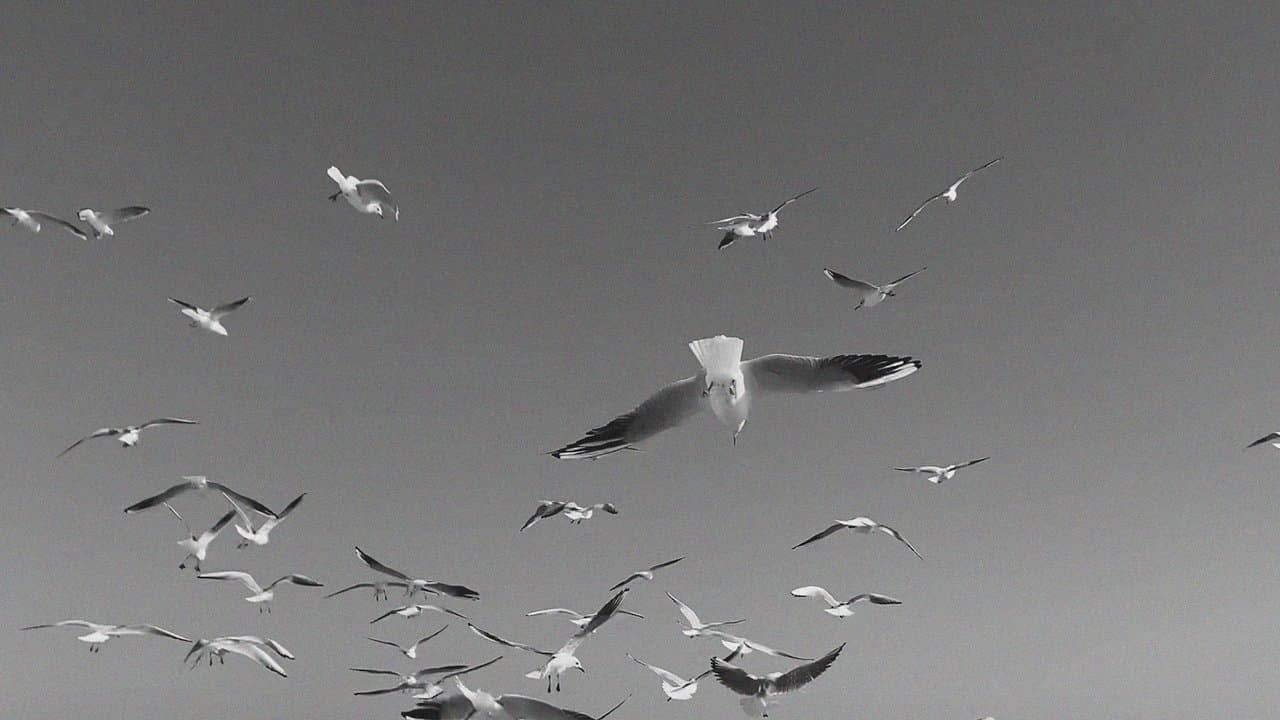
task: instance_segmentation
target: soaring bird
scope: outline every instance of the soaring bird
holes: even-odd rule
[[[564,514],[571,524],[579,524],[583,521],[591,518],[596,510],[601,510],[610,514],[618,514],[618,510],[614,504],[606,502],[599,503],[589,506],[582,506],[572,501],[544,500],[539,505],[534,512],[522,526],[519,531],[527,529],[541,520]]]
[[[237,546],[237,550],[251,545],[262,546],[268,544],[271,531],[293,511],[305,497],[306,493],[302,493],[276,515],[266,515],[262,523],[255,529],[251,517],[232,497],[224,492],[223,494],[239,517],[240,523],[234,526],[235,530],[241,536],[242,540]]]
[[[1270,444],[1275,448],[1280,449],[1280,432],[1273,432],[1247,445],[1245,449],[1250,449],[1263,444]]]
[[[150,208],[139,206],[130,206],[110,211],[97,211],[90,208],[81,209],[78,214],[78,218],[89,225],[93,230],[95,240],[105,236],[114,236],[115,234],[113,226],[139,218],[149,213]]]
[[[659,569],[673,565],[683,560],[686,556],[682,556],[677,558],[659,563],[646,569],[633,572],[626,578],[610,588],[610,591],[616,590],[638,579],[653,580],[654,572]]]
[[[394,648],[401,654],[407,658],[412,660],[417,659],[417,651],[419,646],[427,642],[443,632],[448,628],[447,624],[438,630],[416,641],[408,646],[402,646],[397,643],[370,637],[366,637],[366,639],[376,643]]]
[[[532,617],[548,615],[564,615],[569,616],[570,622],[579,627],[583,627],[588,624],[594,618],[594,614],[589,614],[585,615],[576,611],[565,608],[547,608],[526,613],[526,617]],[[644,619],[644,616],[630,610],[620,608],[617,614],[624,615],[629,615],[637,618]]]
[[[767,655],[801,661],[809,661],[814,659],[779,650],[747,638],[716,629],[708,629],[699,633],[698,637],[713,637],[719,640],[726,649],[735,650],[744,655],[757,651]]]
[[[689,346],[703,368],[698,374],[671,384],[658,391],[630,412],[588,432],[585,437],[549,453],[558,459],[593,458],[624,450],[677,425],[703,410],[710,410],[720,422],[732,428],[734,441],[746,422],[753,398],[770,393],[808,393],[878,387],[913,374],[922,364],[912,358],[881,355],[840,355],[823,358],[776,354],[767,355],[743,362],[741,358],[743,342],[740,338],[720,336],[692,341]]]
[[[407,584],[406,595],[410,595],[414,592],[420,590],[425,592],[472,600],[480,599],[478,592],[465,586],[452,584],[430,579],[413,578],[402,572],[389,567],[372,557],[356,546],[355,549],[358,559],[371,569],[392,577]]]
[[[396,676],[400,680],[395,686],[379,689],[354,692],[355,696],[375,696],[396,692],[416,690],[415,698],[424,699],[434,698],[445,691],[439,684],[450,678],[461,676],[487,667],[501,660],[503,656],[498,656],[488,661],[474,666],[456,665],[445,665],[423,668],[407,675],[390,670],[363,668],[349,668],[351,671],[369,674]]]
[[[82,240],[88,240],[87,235],[78,227],[72,223],[43,212],[26,210],[13,207],[3,207],[0,211],[14,218],[14,225],[20,225],[38,234],[46,223],[60,227]]]
[[[117,437],[120,443],[127,448],[134,447],[140,440],[140,431],[153,427],[169,424],[179,424],[188,425],[199,424],[199,421],[173,417],[155,418],[139,425],[130,425],[122,427],[106,427],[98,429],[86,436],[81,438],[59,453],[57,457],[61,457],[88,440],[103,437]]]
[[[824,268],[823,273],[837,284],[855,291],[860,297],[859,301],[854,310],[873,307],[883,302],[886,298],[895,296],[895,288],[901,283],[926,269],[922,268],[883,285],[877,285],[860,280],[854,279],[828,268]]]
[[[843,601],[837,600],[830,592],[819,586],[802,586],[791,591],[792,596],[822,599],[829,606],[824,612],[841,619],[855,614],[851,606],[860,601],[866,601],[872,604],[881,605],[897,605],[903,602],[891,597],[875,593],[861,593]]]
[[[838,520],[828,527],[796,545],[791,550],[795,550],[820,540],[842,529],[849,529],[859,533],[868,534],[875,532],[879,532],[889,535],[903,544],[922,560],[922,557],[911,544],[895,529],[889,526],[881,524],[867,517],[860,516],[847,520]]]
[[[449,693],[420,702],[416,707],[401,713],[402,718],[416,720],[468,720],[473,717],[494,720],[604,720],[625,702],[625,698],[603,714],[597,716],[558,707],[537,699],[515,694],[503,694],[496,697],[479,689],[473,691],[456,678],[458,693]]]
[[[699,681],[712,674],[712,670],[705,671],[691,679],[687,680],[669,671],[641,660],[627,652],[627,656],[635,662],[647,668],[662,680],[661,687],[669,702],[673,700],[689,700],[696,693]],[[724,661],[733,661],[741,654],[742,646],[739,647],[723,658]]]
[[[928,465],[908,467],[896,467],[895,470],[920,474],[925,476],[928,481],[934,484],[940,484],[944,481],[952,479],[960,469],[975,465],[988,460],[989,456],[979,458],[956,464],[945,466]]]
[[[417,617],[428,611],[444,613],[466,620],[467,616],[447,608],[429,604],[411,604],[390,610],[370,621],[370,624],[374,624],[392,615],[397,615],[408,619],[412,619]]]
[[[392,198],[390,192],[381,181],[374,179],[361,180],[353,176],[345,176],[336,166],[331,166],[327,172],[329,176],[339,187],[339,191],[328,197],[332,202],[341,197],[345,198],[349,204],[361,213],[378,215],[385,218],[385,211],[390,211],[397,222],[399,211],[398,206]]]
[[[716,657],[711,660],[712,671],[719,682],[733,692],[746,696],[741,703],[743,710],[752,717],[768,717],[768,702],[773,696],[798,690],[818,677],[830,667],[845,645],[841,645],[817,660],[798,666],[787,672],[776,672],[763,675],[756,675]]]
[[[898,231],[902,229],[909,223],[926,207],[935,200],[945,198],[948,204],[957,200],[957,190],[960,185],[975,174],[994,165],[1002,160],[1003,156],[994,159],[966,173],[957,179],[946,189],[928,198],[917,207],[894,231]]]
[[[251,300],[251,297],[246,296],[240,299],[214,307],[212,310],[206,310],[182,300],[171,297],[167,300],[182,307],[181,313],[190,319],[190,327],[197,327],[218,335],[227,336],[228,332],[221,322],[222,318]]]
[[[209,545],[231,521],[234,517],[234,511],[229,511],[225,514],[209,529],[198,535],[193,532],[190,526],[171,504],[165,501],[164,506],[182,523],[187,532],[187,537],[176,542],[187,554],[178,569],[185,569],[189,560],[194,560],[193,568],[198,574],[201,570],[201,564],[206,558]]]
[[[717,249],[723,249],[741,237],[747,237],[758,234],[766,241],[772,239],[773,232],[779,224],[778,213],[785,207],[791,203],[819,189],[815,187],[785,200],[773,209],[762,214],[757,214],[748,212],[708,223],[718,225],[718,229],[727,231]]]
[[[667,591],[667,596],[675,603],[679,611],[690,626],[682,629],[682,634],[691,638],[703,634],[704,631],[742,623],[746,619],[740,619],[724,621],[703,622],[690,606],[681,601]]]
[[[246,572],[238,571],[218,571],[197,574],[197,578],[201,579],[238,581],[246,587],[252,594],[244,599],[248,602],[258,604],[260,613],[265,610],[268,614],[271,610],[270,604],[274,597],[276,586],[285,583],[308,587],[324,587],[321,583],[305,575],[297,574],[290,574],[280,577],[264,587],[260,585],[252,575]]]
[[[100,647],[114,637],[145,635],[150,635],[172,639],[184,642],[191,642],[190,639],[151,624],[135,624],[119,625],[95,623],[79,619],[70,619],[48,624],[41,624],[24,627],[20,630],[27,630],[62,627],[75,627],[88,628],[90,632],[76,638],[81,641],[89,644],[89,651],[95,653],[100,652]]]
[[[195,641],[183,661],[190,661],[192,670],[198,665],[201,659],[206,659],[211,666],[216,656],[220,664],[225,663],[225,653],[237,654],[248,658],[268,670],[283,677],[289,677],[282,666],[264,648],[268,648],[285,659],[293,659],[293,655],[275,641],[268,638],[260,638],[253,636],[229,636]]]
[[[210,489],[219,491],[225,495],[235,499],[241,505],[246,506],[261,514],[268,516],[277,515],[261,502],[235,491],[223,484],[208,480],[206,476],[200,476],[182,476],[183,482],[172,486],[159,494],[144,499],[126,508],[123,512],[130,514],[146,510],[166,503],[176,497],[189,491],[203,493]]]
[[[404,581],[387,581],[374,581],[358,582],[323,596],[327,599],[359,588],[369,588],[373,589],[375,602],[388,598],[387,587],[397,587],[405,590],[408,595],[410,585]]]

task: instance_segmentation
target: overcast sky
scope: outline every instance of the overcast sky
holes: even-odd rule
[[[0,46],[0,203],[72,217],[79,208],[146,204],[154,212],[98,242],[0,225],[0,541],[1,715],[112,718],[396,718],[408,697],[353,698],[380,682],[345,668],[416,666],[362,638],[387,605],[362,592],[322,601],[324,590],[284,587],[271,615],[258,615],[239,588],[179,572],[181,525],[161,510],[126,517],[120,509],[191,474],[206,474],[276,507],[309,493],[267,546],[236,553],[233,536],[217,540],[205,567],[313,575],[332,589],[370,577],[350,548],[356,543],[393,567],[478,588],[480,602],[450,605],[512,639],[556,647],[572,626],[522,613],[553,605],[592,611],[627,572],[682,554],[689,558],[632,591],[626,605],[647,619],[617,618],[580,650],[590,674],[568,676],[556,703],[596,714],[634,692],[617,717],[742,718],[735,696],[709,681],[691,702],[664,704],[657,678],[625,659],[625,651],[686,676],[699,672],[719,645],[680,637],[666,589],[711,618],[749,617],[744,635],[807,656],[849,643],[829,673],[773,710],[776,718],[1264,718],[1278,707],[1276,454],[1241,447],[1276,427],[1275,370],[1280,364],[1276,229],[1278,12],[1270,5],[1017,9],[989,3],[918,5],[377,4],[343,6],[166,3],[10,8]],[[707,414],[631,453],[592,462],[557,461],[544,455],[698,368],[685,343],[720,332],[744,338],[746,353],[892,353],[922,358],[921,372],[882,391],[759,401],[737,443]],[[91,656],[70,629],[19,633],[17,627],[75,617],[106,622],[152,622],[193,637],[254,633],[274,636],[299,655],[285,681],[241,659],[187,672],[179,643],[126,637]],[[328,166],[384,181],[402,205],[399,224],[329,203]],[[774,204],[814,185],[821,190],[788,207],[772,242],[749,239],[720,252],[707,220]],[[806,583],[902,598],[840,622],[787,592]],[[58,451],[92,429],[164,415],[195,417],[201,426],[150,430],[133,451],[99,439],[56,461]],[[867,515],[897,527],[925,555],[923,563],[888,538],[839,535],[792,554],[789,547],[836,518]],[[515,532],[540,498],[615,502],[622,512],[573,528],[559,519]],[[823,266],[880,283],[928,265],[883,306],[853,313],[853,296],[822,277]],[[512,651],[472,681],[486,690],[540,695],[533,657]],[[497,651],[453,619],[419,664],[484,661]],[[252,294],[221,338],[188,328],[166,295],[207,306]],[[892,470],[893,465],[956,462],[985,454],[994,459],[939,487]],[[961,173],[1000,154],[1007,158],[895,234],[902,216]],[[408,643],[445,623],[442,616],[380,622],[373,636]],[[217,495],[175,502],[193,525],[207,527],[225,508]],[[743,661],[756,673],[790,666],[758,655]]]

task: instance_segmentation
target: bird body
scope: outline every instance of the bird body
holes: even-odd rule
[[[1002,156],[969,171],[957,179],[946,189],[928,198],[917,207],[894,231],[900,231],[931,203],[939,199],[944,199],[949,204],[956,200],[958,187],[964,182],[975,174],[994,165],[1002,160]]]
[[[131,624],[119,625],[95,623],[79,619],[69,619],[53,623],[28,626],[20,629],[25,630],[66,627],[87,628],[90,632],[77,636],[77,640],[89,644],[89,652],[99,652],[101,646],[115,637],[143,635],[150,635],[172,639],[184,642],[191,642],[190,639],[151,624]]]
[[[89,225],[93,229],[95,240],[104,236],[115,236],[114,226],[144,216],[150,212],[149,208],[138,206],[131,206],[111,211],[97,211],[90,208],[85,208],[79,211],[78,218]]]
[[[198,421],[174,417],[155,418],[139,425],[130,425],[122,427],[107,427],[101,428],[80,439],[59,453],[58,458],[66,454],[88,440],[103,437],[116,437],[122,445],[127,448],[133,447],[140,441],[140,434],[142,430],[166,424],[183,424],[188,425],[199,424]]]
[[[301,494],[287,505],[283,510],[276,515],[268,515],[255,530],[252,520],[246,511],[229,495],[224,492],[223,495],[231,505],[241,522],[233,527],[243,540],[237,546],[237,550],[251,545],[262,546],[268,544],[271,531],[300,504],[306,493]]]
[[[818,541],[840,530],[847,529],[864,534],[879,532],[889,535],[903,544],[915,554],[918,558],[923,559],[911,543],[906,540],[897,530],[889,526],[884,525],[864,516],[860,516],[847,520],[838,520],[825,529],[794,546],[791,550],[795,550]]]
[[[169,297],[168,300],[182,308],[181,313],[191,320],[190,325],[221,336],[228,336],[227,330],[220,320],[225,316],[250,301],[251,297],[246,296],[238,300],[214,307],[212,310],[206,310],[182,300]]]
[[[261,586],[250,573],[239,571],[219,571],[197,574],[198,579],[227,580],[241,582],[252,594],[244,599],[248,602],[259,605],[259,611],[271,612],[269,603],[274,599],[276,587],[283,583],[293,584],[306,587],[324,587],[321,583],[307,576],[299,574],[293,574],[285,575],[275,580],[265,587]]]
[[[824,609],[825,612],[838,618],[853,616],[854,612],[851,606],[860,601],[866,601],[872,604],[883,605],[894,605],[901,604],[901,601],[888,596],[872,593],[864,593],[856,595],[844,601],[839,601],[826,590],[818,586],[802,586],[791,591],[792,596],[801,597],[817,598],[826,602],[829,607]]]
[[[826,276],[839,285],[853,290],[859,294],[860,298],[859,302],[853,309],[870,308],[876,306],[889,297],[895,296],[895,288],[904,281],[923,271],[928,268],[922,268],[883,285],[877,285],[864,281],[854,279],[825,267],[823,271]]]
[[[164,504],[170,511],[187,529],[188,536],[176,542],[187,554],[179,568],[184,570],[189,560],[194,560],[194,569],[198,574],[201,570],[201,564],[206,558],[209,545],[231,521],[234,517],[234,511],[230,511],[225,514],[209,529],[198,535],[194,534],[185,520],[172,505],[166,502]]]
[[[333,165],[327,171],[330,178],[338,185],[339,191],[329,197],[334,202],[340,197],[346,199],[349,204],[358,211],[365,214],[375,214],[385,218],[385,211],[390,211],[397,222],[399,211],[398,206],[392,199],[389,191],[381,181],[373,179],[361,180],[353,176],[346,175]]]
[[[733,692],[746,696],[741,704],[745,712],[753,716],[768,717],[768,705],[773,696],[798,690],[824,673],[837,658],[845,645],[841,645],[817,660],[796,667],[788,671],[757,675],[748,672],[727,661],[715,657],[711,661],[712,671],[718,681]]]

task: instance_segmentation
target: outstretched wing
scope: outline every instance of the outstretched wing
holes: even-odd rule
[[[101,428],[88,435],[81,438],[59,453],[57,457],[61,457],[88,440],[106,436],[113,436],[121,434],[120,429],[114,428]]]
[[[106,211],[97,215],[106,225],[113,225],[129,221],[144,216],[150,212],[149,208],[141,206],[130,206],[110,211]]]
[[[803,392],[846,391],[851,389],[876,387],[910,375],[920,368],[921,362],[912,358],[882,355],[840,355],[824,358],[778,354],[770,354],[747,361],[741,364],[748,391],[777,392]]]
[[[824,274],[838,285],[855,290],[862,293],[873,292],[879,290],[876,286],[863,281],[854,279],[828,268],[823,269]]]
[[[494,643],[517,649],[523,650],[548,657],[554,656],[553,652],[542,650],[526,644],[510,641],[502,638],[478,627],[471,623],[468,623],[468,627],[479,636]]]
[[[217,320],[235,310],[251,300],[251,296],[247,296],[240,299],[214,307],[210,312],[210,315],[213,320]]]
[[[107,633],[111,635],[135,635],[148,634],[180,641],[183,642],[193,642],[191,639],[154,625],[142,623],[118,626]]]
[[[632,411],[616,418],[605,425],[592,429],[582,438],[551,453],[554,458],[562,459],[598,457],[625,449],[675,426],[707,406],[702,396],[701,374],[670,384],[651,396]]]
[[[907,274],[887,284],[891,287],[893,287],[918,274],[928,269],[926,267],[922,267],[922,268]]]
[[[459,669],[447,672],[439,677],[437,681],[442,682],[450,678],[459,676],[479,670],[489,666],[504,658],[500,655],[490,660],[480,664],[466,667]],[[421,674],[425,673],[425,670],[418,673]]]
[[[169,424],[199,424],[199,421],[173,417],[163,417],[150,420],[142,424],[139,428],[141,430],[160,425]]]
[[[790,198],[781,203],[771,211],[771,214],[775,214],[791,203],[819,189],[818,187],[814,187]]]
[[[601,607],[591,618],[587,625],[582,628],[576,635],[584,638],[592,633],[617,614],[623,601],[628,589],[623,589],[616,594]]]
[[[687,681],[679,676],[669,671],[662,668],[643,661],[633,656],[630,653],[626,653],[627,657],[639,664],[647,668],[663,680],[673,686],[680,687],[685,685]]]
[[[557,707],[538,699],[516,694],[504,694],[496,698],[499,705],[513,718],[520,720],[603,720],[625,702],[626,698],[597,718],[582,712]]]
[[[820,540],[840,530],[845,526],[838,522],[829,526],[823,530],[815,534],[803,541],[792,547],[792,551]]]
[[[196,576],[199,579],[205,579],[235,581],[239,582],[252,592],[260,594],[263,590],[252,576],[248,573],[240,571],[214,571],[216,572],[201,573]]]
[[[1273,432],[1247,445],[1245,449],[1249,449],[1263,444],[1276,442],[1276,441],[1280,440],[1280,432]]]
[[[208,481],[207,486],[224,493],[235,500],[239,505],[246,506],[263,515],[274,518],[278,515],[264,504],[256,500],[241,493],[235,491],[223,484],[218,482]]]
[[[895,228],[895,232],[901,230],[908,224],[931,203],[943,197],[944,193],[941,192],[928,198],[919,205],[907,218],[903,220],[901,224]]]
[[[385,565],[375,559],[363,551],[356,545],[355,550],[359,559],[372,569],[376,571],[407,582],[412,582],[412,578],[401,572]]]
[[[124,512],[130,514],[148,509],[166,502],[176,496],[192,488],[189,483],[182,483],[171,487],[156,495],[144,499],[126,508]]]
[[[87,235],[77,226],[67,221],[45,213],[32,211],[29,215],[41,222],[47,222],[60,227],[82,240],[88,240]]]
[[[680,556],[680,557],[660,563],[650,567],[649,569],[651,572],[666,567],[673,565],[685,559],[685,556]]]
[[[967,461],[956,465],[952,468],[957,470],[975,465],[990,459],[990,456],[984,456],[984,457]]]
[[[199,307],[188,302],[171,297],[166,298],[171,302],[182,307],[196,312],[200,311]]]
[[[727,688],[736,693],[747,696],[756,696],[765,694],[767,683],[766,679],[752,674],[729,662],[713,657],[710,662],[712,672],[718,681]]]
[[[679,600],[667,591],[667,596],[675,603],[679,611],[692,628],[700,627],[702,623],[697,615],[691,607]]]
[[[523,531],[542,519],[551,517],[559,513],[566,507],[567,503],[563,501],[542,501],[533,514],[525,522],[519,530]]]
[[[370,588],[386,586],[391,586],[403,588],[408,588],[408,583],[386,582],[360,582],[331,593],[325,596],[325,598],[330,598],[358,588]]]
[[[822,657],[810,663],[799,666],[779,676],[773,681],[774,691],[780,693],[791,692],[799,689],[819,676],[831,666],[844,647],[844,643]]]
[[[283,677],[287,677],[287,674],[275,659],[268,654],[262,648],[255,644],[235,643],[226,646],[227,650],[247,657],[256,662],[265,668]]]
[[[465,586],[435,581],[429,581],[421,585],[427,590],[438,594],[442,594],[447,596],[473,600],[479,600],[479,593],[471,588]]]

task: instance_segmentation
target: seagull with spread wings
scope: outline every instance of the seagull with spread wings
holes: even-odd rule
[[[13,225],[21,225],[34,233],[40,233],[45,223],[62,228],[82,240],[88,240],[87,235],[78,227],[72,223],[43,212],[26,210],[14,207],[0,208],[1,212],[15,219]]]
[[[140,440],[140,431],[153,427],[171,424],[190,425],[199,424],[199,421],[173,417],[163,417],[150,420],[139,425],[130,425],[122,427],[104,427],[96,430],[90,434],[81,438],[59,453],[57,457],[61,457],[88,440],[103,437],[116,437],[124,448],[134,447]]]
[[[479,599],[478,592],[465,586],[452,584],[429,579],[412,578],[403,572],[389,567],[372,557],[357,546],[354,546],[358,559],[371,569],[399,580],[407,584],[406,595],[410,595],[414,592],[419,590],[429,593],[473,600]]]
[[[838,520],[828,527],[796,545],[791,550],[795,550],[820,540],[840,530],[849,529],[862,534],[870,534],[874,532],[880,532],[889,535],[903,544],[915,554],[918,558],[923,559],[916,549],[897,530],[889,526],[881,524],[867,517],[860,516],[847,520]]]
[[[231,496],[224,492],[223,494],[239,517],[240,522],[233,527],[243,540],[237,545],[237,549],[242,549],[250,545],[261,546],[268,544],[271,531],[293,511],[305,497],[306,493],[302,493],[287,505],[282,511],[274,515],[264,515],[264,520],[255,530],[253,522],[247,511],[238,504]]]
[[[829,607],[824,609],[824,612],[841,619],[855,614],[851,606],[860,601],[878,605],[897,605],[903,602],[888,596],[875,593],[861,593],[843,601],[837,600],[830,592],[819,586],[802,586],[791,591],[791,595],[798,597],[815,598],[823,600]]]
[[[133,624],[119,625],[95,623],[79,619],[70,619],[48,624],[41,624],[24,627],[20,630],[27,630],[64,627],[74,627],[87,628],[91,632],[77,637],[77,639],[88,644],[90,652],[96,653],[100,651],[100,647],[114,637],[145,635],[150,635],[177,640],[183,642],[191,642],[190,639],[151,624]]]
[[[671,384],[658,391],[630,412],[588,432],[585,437],[549,453],[557,459],[594,458],[631,448],[705,410],[710,410],[721,423],[733,429],[734,441],[745,425],[752,401],[770,393],[800,393],[837,392],[878,387],[913,374],[922,364],[913,358],[882,355],[840,355],[822,358],[777,354],[765,355],[745,362],[741,360],[743,340],[722,335],[691,342],[689,347],[703,368],[698,374]]]
[[[630,696],[624,699],[598,717],[576,711],[558,707],[537,699],[521,695],[508,693],[496,696],[478,689],[473,691],[455,677],[458,691],[420,702],[416,707],[401,713],[402,718],[414,720],[468,720],[473,717],[486,718],[490,720],[604,720],[621,706]]]
[[[468,620],[467,616],[450,609],[435,605],[429,604],[411,604],[390,610],[370,621],[370,624],[374,624],[390,616],[395,615],[408,619],[412,619],[420,616],[427,611],[438,612],[452,615],[461,619]]]
[[[417,649],[423,644],[429,641],[443,632],[448,628],[448,624],[438,630],[416,641],[408,646],[402,646],[394,642],[370,637],[366,637],[366,639],[376,643],[394,648],[401,654],[407,658],[413,660],[417,659]]]
[[[381,181],[374,179],[361,180],[353,176],[344,175],[336,166],[331,166],[326,173],[339,186],[339,191],[329,196],[330,200],[336,202],[339,197],[345,198],[350,205],[360,212],[366,214],[376,214],[385,219],[387,211],[391,212],[395,220],[398,221],[399,211],[398,206],[392,198],[390,192]]]
[[[894,231],[900,231],[931,203],[939,199],[945,198],[948,204],[957,200],[957,190],[960,185],[975,174],[994,165],[1002,160],[1004,156],[1000,156],[966,173],[953,182],[948,188],[928,198],[915,209]]]
[[[742,709],[749,715],[755,717],[768,717],[769,700],[774,696],[799,690],[825,672],[837,658],[845,644],[841,645],[817,660],[798,666],[787,672],[776,672],[763,675],[756,675],[716,657],[711,660],[712,671],[718,681],[727,688],[738,694],[746,696],[741,702]]]
[[[569,520],[570,524],[578,524],[592,517],[595,511],[599,510],[615,515],[619,512],[613,503],[603,502],[588,506],[582,506],[572,501],[543,500],[521,527],[520,531],[527,529],[541,520],[549,518],[562,514]]]
[[[324,587],[321,583],[305,575],[297,574],[284,575],[265,586],[261,586],[250,573],[239,571],[216,571],[218,572],[199,573],[196,577],[200,579],[237,581],[244,585],[252,594],[244,599],[248,602],[258,604],[259,611],[271,612],[271,602],[274,598],[276,586],[284,583],[307,587]]]
[[[126,508],[123,512],[130,514],[146,510],[164,504],[178,496],[190,491],[194,491],[201,494],[210,489],[216,490],[236,500],[236,502],[266,516],[275,516],[276,513],[259,501],[237,492],[223,484],[211,481],[205,476],[182,476],[183,482],[172,486],[159,494],[144,499]]]
[[[150,208],[139,206],[130,206],[110,211],[97,211],[90,208],[81,209],[78,214],[78,218],[89,225],[93,231],[95,240],[105,236],[115,236],[114,226],[139,218],[150,213]]]
[[[696,693],[699,681],[712,674],[712,670],[705,671],[691,679],[687,680],[667,670],[643,661],[627,653],[627,657],[648,669],[660,678],[662,682],[661,687],[669,702],[673,700],[689,700]],[[744,646],[740,646],[722,659],[730,662],[736,659],[741,653]]]
[[[718,225],[717,229],[726,231],[717,249],[724,249],[740,238],[759,234],[766,241],[770,240],[779,223],[778,213],[789,204],[819,189],[815,187],[787,199],[771,210],[761,214],[747,212],[707,223],[711,225]]]
[[[655,571],[659,569],[673,565],[685,559],[685,555],[677,558],[659,563],[646,569],[633,572],[626,578],[610,588],[610,591],[616,590],[638,579],[653,580]]]
[[[268,670],[283,677],[289,677],[282,666],[266,651],[267,647],[283,658],[292,660],[295,656],[271,638],[261,638],[254,636],[228,636],[211,639],[200,639],[194,642],[184,659],[191,662],[190,668],[194,669],[202,659],[206,659],[211,667],[215,657],[224,665],[226,653],[237,654],[248,658]]]
[[[938,466],[930,465],[907,467],[894,467],[898,471],[909,472],[924,475],[928,481],[934,484],[940,484],[955,477],[956,473],[961,469],[975,465],[988,460],[989,456],[979,458],[956,464],[945,466]]]
[[[189,560],[194,560],[193,568],[198,574],[201,570],[201,564],[206,558],[209,545],[234,518],[234,511],[229,511],[225,514],[209,529],[198,535],[193,532],[190,526],[171,504],[165,501],[164,506],[182,523],[187,532],[187,537],[176,542],[187,554],[178,569],[185,569]]]
[[[704,631],[742,623],[746,619],[741,619],[726,621],[703,622],[692,608],[667,591],[667,595],[673,602],[690,626],[682,629],[682,634],[691,638],[703,634]]]
[[[532,617],[548,615],[566,615],[570,617],[570,622],[579,627],[583,627],[588,624],[594,618],[594,614],[585,615],[573,610],[565,608],[547,608],[526,613],[526,617]],[[643,620],[645,616],[627,609],[620,608],[617,612],[621,615],[629,615]]]
[[[228,333],[220,320],[252,299],[247,296],[240,299],[214,307],[212,310],[206,310],[185,301],[171,297],[167,299],[182,308],[181,313],[190,319],[189,327],[198,328],[226,337]]]
[[[379,602],[383,599],[388,599],[387,587],[397,587],[406,590],[407,595],[409,591],[409,584],[401,581],[391,581],[374,581],[358,582],[323,596],[327,599],[360,588],[370,588],[373,590],[375,602]]]
[[[423,668],[412,673],[404,674],[389,670],[362,668],[348,668],[353,671],[371,674],[396,676],[400,681],[391,687],[352,693],[357,696],[374,696],[405,691],[418,691],[412,696],[417,699],[431,699],[443,693],[445,689],[439,684],[450,678],[458,677],[487,667],[501,660],[503,656],[498,656],[488,661],[474,666],[456,665],[445,665]]]
[[[858,293],[860,299],[854,310],[873,307],[881,303],[889,297],[896,297],[895,288],[904,281],[927,269],[923,268],[912,272],[884,285],[877,285],[860,280],[854,279],[828,268],[824,268],[823,273],[838,285],[848,288]]]

